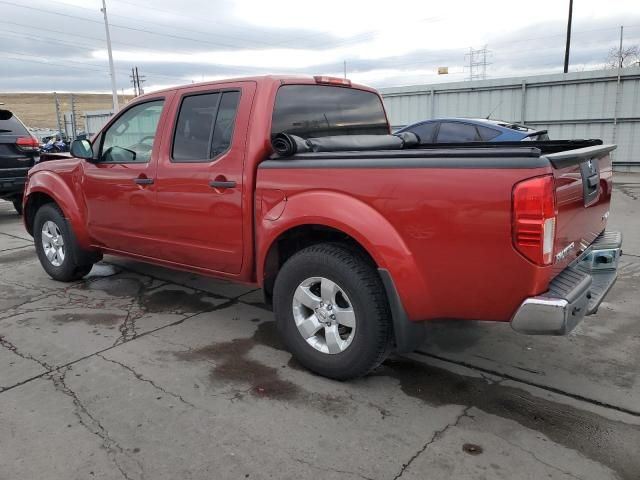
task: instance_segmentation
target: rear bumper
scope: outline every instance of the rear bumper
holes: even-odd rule
[[[511,327],[519,333],[545,335],[563,335],[568,333],[586,316],[596,313],[598,307],[613,285],[617,277],[618,260],[621,254],[622,236],[620,232],[603,232],[581,257],[555,277],[549,286],[549,290],[542,295],[525,299],[511,320]]]
[[[26,177],[8,178],[4,178],[0,177],[0,197],[16,196],[23,193]]]

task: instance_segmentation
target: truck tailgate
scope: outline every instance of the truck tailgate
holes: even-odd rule
[[[559,272],[581,254],[601,233],[605,228],[609,214],[612,180],[612,167],[610,152],[615,149],[616,145],[600,145],[546,155],[552,165],[555,179],[557,208],[556,233],[554,252],[554,268]]]

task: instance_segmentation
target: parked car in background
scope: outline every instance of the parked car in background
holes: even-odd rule
[[[414,123],[400,129],[397,133],[406,132],[412,132],[418,136],[422,144],[439,143],[497,142],[532,141],[542,141],[549,140],[546,130],[536,130],[520,124],[497,120],[464,118],[441,118]]]
[[[0,109],[0,199],[11,201],[18,213],[22,213],[22,197],[27,171],[39,161],[39,142],[27,129],[17,116],[7,109]]]

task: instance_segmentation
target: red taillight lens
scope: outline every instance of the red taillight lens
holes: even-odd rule
[[[537,177],[520,182],[513,188],[513,241],[517,250],[527,258],[538,265],[550,265],[553,260],[556,220],[557,214],[555,196],[554,179],[552,175]]]
[[[39,148],[39,144],[38,140],[34,137],[30,136],[31,137],[19,137],[15,143],[19,150],[25,151],[37,151]]]

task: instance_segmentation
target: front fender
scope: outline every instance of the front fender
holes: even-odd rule
[[[339,192],[317,190],[292,195],[285,200],[286,205],[281,215],[275,220],[270,220],[266,215],[259,219],[257,237],[257,280],[261,285],[264,279],[265,263],[269,250],[281,235],[293,228],[306,225],[321,225],[333,228],[350,236],[364,248],[374,260],[379,268],[387,270],[391,276],[408,316],[412,320],[421,320],[425,304],[430,305],[428,289],[412,254],[396,229],[385,217],[372,207],[358,199]]]
[[[24,202],[25,206],[29,205],[30,197],[36,193],[42,193],[52,198],[61,209],[65,217],[70,223],[77,240],[82,248],[89,249],[90,245],[90,239],[81,207],[76,197],[65,181],[58,175],[53,172],[44,170],[34,172],[30,177],[25,192],[25,198]]]

